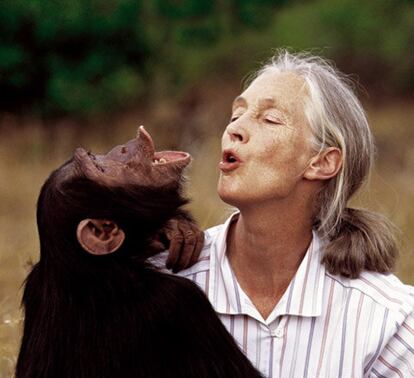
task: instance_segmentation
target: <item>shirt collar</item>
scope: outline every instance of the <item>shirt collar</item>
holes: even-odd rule
[[[240,298],[240,287],[231,268],[226,255],[226,241],[230,223],[235,220],[238,215],[238,211],[230,216],[213,237],[210,254],[210,283],[208,292],[208,296],[216,311],[216,312],[224,314],[238,314],[242,313]]]
[[[325,267],[321,262],[321,251],[322,243],[314,230],[313,237],[308,249],[296,273],[278,304],[271,315],[277,316],[286,314],[306,317],[319,316],[322,312],[324,284],[325,280]]]
[[[309,317],[322,315],[323,288],[325,275],[325,268],[321,262],[321,241],[314,231],[312,241],[294,277],[280,300],[265,322],[269,323],[281,315],[292,315]],[[223,314],[246,314],[262,320],[257,310],[239,285],[226,255],[226,241],[230,223],[236,219],[237,213],[232,214],[213,237],[210,254],[210,284],[208,296],[216,311]]]

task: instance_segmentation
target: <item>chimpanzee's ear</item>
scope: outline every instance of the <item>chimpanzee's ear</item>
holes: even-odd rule
[[[94,255],[103,255],[112,253],[119,249],[125,240],[125,234],[123,230],[119,228],[117,224],[111,220],[101,219],[84,219],[78,224],[77,231],[77,239],[84,250]]]

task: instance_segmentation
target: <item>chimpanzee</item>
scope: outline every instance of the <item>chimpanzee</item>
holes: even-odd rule
[[[25,312],[24,331],[16,369],[16,378],[57,378],[194,377],[200,378],[229,377],[260,377],[224,328],[204,294],[195,284],[186,279],[159,271],[147,260],[152,253],[151,245],[171,219],[192,222],[189,214],[181,208],[186,202],[181,193],[182,169],[191,161],[188,153],[173,151],[156,152],[150,136],[142,126],[138,131],[137,137],[103,155],[95,155],[79,147],[75,152],[73,158],[51,174],[41,189],[37,209],[37,219],[40,242],[40,259],[27,277],[22,301]]]

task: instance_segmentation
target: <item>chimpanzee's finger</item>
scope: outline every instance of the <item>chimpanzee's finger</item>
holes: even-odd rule
[[[198,260],[204,245],[204,232],[202,231],[197,231],[196,234],[196,242],[192,256],[188,264],[187,268],[188,268],[194,265]]]
[[[176,265],[179,260],[183,242],[184,240],[182,233],[178,227],[178,222],[175,220],[171,220],[168,225],[168,229],[166,232],[166,236],[169,241],[169,246],[168,250],[169,252],[168,257],[166,261],[166,265],[167,269],[170,269],[176,266]]]
[[[183,237],[184,238],[180,256],[178,260],[173,268],[174,273],[187,267],[192,256],[196,243],[196,234],[188,223],[181,222],[178,225]]]
[[[164,243],[163,243],[159,240],[152,240],[149,246],[149,250],[151,255],[155,255],[166,250],[165,246]]]

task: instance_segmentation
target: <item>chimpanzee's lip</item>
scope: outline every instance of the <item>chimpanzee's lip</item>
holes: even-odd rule
[[[154,143],[150,134],[145,130],[144,126],[140,126],[137,134],[137,138],[143,137],[149,151],[148,152],[152,157],[152,164],[156,166],[176,165],[180,167],[184,167],[190,163],[191,157],[189,153],[181,151],[155,151]]]
[[[149,150],[148,153],[150,156],[153,156],[155,152],[155,148],[154,143],[151,136],[145,129],[143,125],[140,125],[138,129],[136,138],[138,139],[138,140],[142,138],[144,139],[143,141],[146,146],[148,149]]]

